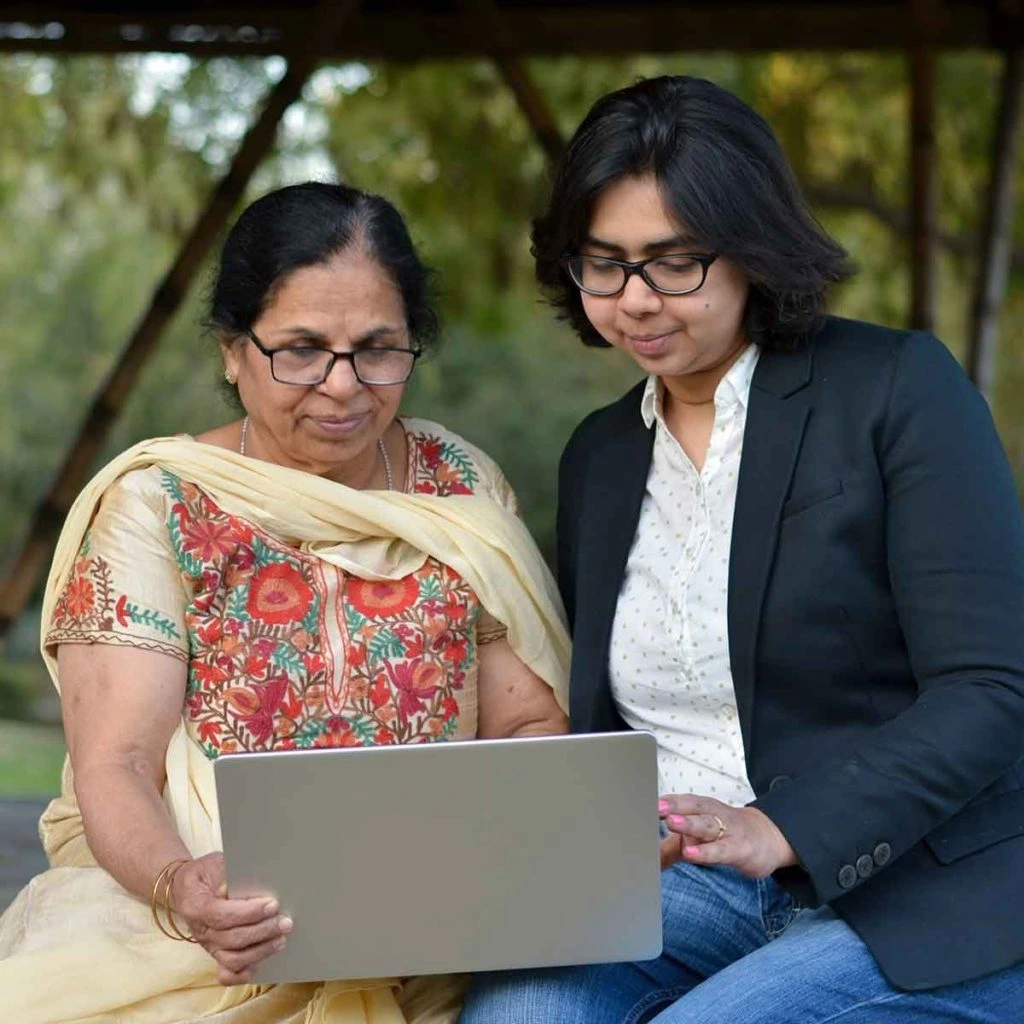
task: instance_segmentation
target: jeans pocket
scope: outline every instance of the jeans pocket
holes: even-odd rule
[[[761,918],[766,938],[771,941],[782,934],[802,908],[800,902],[779,886],[771,877],[758,880],[758,890]]]

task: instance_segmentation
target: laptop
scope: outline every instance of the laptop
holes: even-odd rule
[[[257,983],[400,976],[649,959],[662,952],[656,743],[650,733],[632,732],[221,756],[214,765],[229,893],[233,896],[273,893],[296,924],[285,949],[262,962],[254,976]]]

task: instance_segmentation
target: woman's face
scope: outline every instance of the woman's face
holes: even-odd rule
[[[225,367],[237,380],[240,398],[250,420],[247,449],[252,453],[279,464],[343,480],[377,463],[376,443],[396,417],[405,385],[367,386],[357,380],[350,361],[337,359],[327,379],[317,387],[282,384],[272,377],[270,360],[248,339],[240,339],[224,347]],[[342,252],[324,264],[301,268],[288,275],[251,329],[267,349],[316,346],[342,353],[378,347],[411,348],[402,295],[386,273],[357,247]]]
[[[744,275],[720,257],[709,268],[705,282],[697,291],[680,296],[664,295],[652,290],[638,273],[629,277],[624,289],[614,296],[594,296],[580,292],[584,310],[595,329],[612,345],[629,353],[644,371],[666,378],[722,374],[746,344],[742,324],[749,287]],[[654,176],[626,177],[607,187],[595,202],[587,238],[581,246],[581,253],[635,262],[652,256],[675,253],[705,253],[688,238],[685,226],[674,221],[664,203]]]

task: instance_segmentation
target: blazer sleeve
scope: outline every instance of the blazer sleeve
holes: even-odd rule
[[[919,694],[905,711],[876,729],[853,754],[761,797],[754,803],[780,827],[799,857],[820,903],[843,895],[836,871],[884,842],[891,847],[891,863],[1024,758],[1024,532],[1018,495],[987,406],[946,348],[928,334],[911,335],[895,360],[887,410],[875,443],[884,483],[888,573],[895,605]]]

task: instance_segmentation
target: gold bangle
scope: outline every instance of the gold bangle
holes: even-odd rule
[[[160,884],[164,879],[168,872],[172,870],[176,866],[180,867],[185,861],[181,859],[176,859],[171,861],[159,872],[154,883],[151,896],[151,908],[153,919],[157,927],[166,937],[177,940],[177,937],[167,929],[161,921],[158,910],[157,896]]]
[[[163,901],[169,927],[181,941],[196,943],[197,941],[193,936],[185,934],[177,924],[175,916],[176,912],[171,897],[173,882],[178,871],[189,862],[182,860],[174,865],[172,869],[168,874],[165,884]]]

